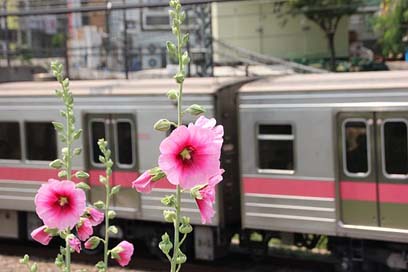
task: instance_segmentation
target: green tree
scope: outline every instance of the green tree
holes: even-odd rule
[[[382,51],[384,56],[393,57],[397,56],[403,53],[407,44],[403,39],[407,36],[408,12],[408,0],[383,0],[381,8],[381,11],[374,20],[374,28],[380,36],[379,41],[382,47]]]
[[[361,0],[288,0],[289,14],[294,15],[303,15],[310,20],[319,26],[324,32],[327,39],[330,56],[330,69],[335,72],[336,66],[336,54],[334,40],[337,28],[340,21],[343,17],[351,15],[357,12],[358,8],[363,4]]]

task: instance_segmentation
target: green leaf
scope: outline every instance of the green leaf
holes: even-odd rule
[[[121,187],[120,185],[118,185],[114,186],[111,190],[111,195],[113,195],[119,192]]]
[[[79,182],[81,183],[76,184],[76,188],[78,188],[87,191],[85,190],[89,190],[91,189],[89,185],[83,182]]]
[[[84,179],[89,178],[89,174],[83,171],[78,171],[75,173],[75,177],[79,178],[80,179]]]

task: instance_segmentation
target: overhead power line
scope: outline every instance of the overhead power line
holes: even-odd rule
[[[70,7],[56,7],[46,8],[39,10],[26,10],[0,11],[0,18],[10,16],[15,16],[19,17],[30,16],[46,15],[59,14],[80,13],[85,12],[108,11],[117,10],[136,9],[143,8],[152,8],[167,7],[169,3],[160,1],[153,1],[148,3],[138,4],[134,4],[114,3],[109,1],[105,4],[93,4],[92,6]],[[206,4],[216,2],[229,2],[246,1],[244,0],[182,0],[181,3],[185,6],[191,5]]]

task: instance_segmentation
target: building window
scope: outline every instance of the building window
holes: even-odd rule
[[[0,159],[11,160],[21,160],[21,148],[20,135],[19,122],[0,122]]]
[[[386,174],[393,175],[408,175],[408,145],[407,140],[408,136],[407,129],[407,123],[404,121],[385,121],[383,127],[383,162]]]
[[[27,152],[27,159],[37,161],[54,161],[57,157],[57,152],[56,133],[54,128],[51,122],[25,122],[25,129]]]
[[[133,163],[133,158],[134,150],[133,139],[132,126],[130,122],[126,121],[118,121],[116,124],[116,129],[117,151],[117,159],[119,164],[126,165],[132,165]]]
[[[106,131],[105,124],[104,120],[99,121],[93,120],[91,123],[90,128],[91,132],[90,137],[90,142],[92,162],[95,164],[100,164],[99,157],[103,155],[99,148],[98,144],[98,140],[102,138],[106,140]]]
[[[285,124],[277,124],[273,125],[259,125],[257,138],[258,140],[258,167],[260,171],[280,173],[293,173],[294,169],[294,136],[292,126]]]
[[[364,176],[368,175],[369,171],[368,136],[368,132],[367,125],[365,120],[351,119],[344,121],[343,128],[343,137],[344,141],[343,145],[344,147],[343,154],[343,163],[345,167],[344,172],[349,176]]]

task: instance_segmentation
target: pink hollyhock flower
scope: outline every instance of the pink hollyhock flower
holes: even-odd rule
[[[216,120],[213,118],[209,119],[204,116],[201,116],[196,120],[195,125],[197,126],[208,129],[211,129],[214,134],[215,138],[215,139],[218,143],[222,145],[224,132],[223,128],[224,127],[220,125],[216,126]]]
[[[201,220],[203,224],[211,223],[212,217],[214,216],[215,212],[213,208],[213,204],[215,201],[215,187],[218,183],[222,181],[222,173],[223,175],[224,171],[222,168],[220,171],[219,169],[219,174],[210,178],[208,184],[198,190],[198,193],[196,197],[196,202],[200,212]]]
[[[88,218],[92,226],[96,226],[100,224],[101,224],[104,219],[104,213],[103,213],[96,209],[92,207],[88,207],[87,210],[89,217],[90,218]]]
[[[160,150],[161,154],[159,158],[159,166],[167,176],[168,181],[175,185],[181,185],[182,188],[189,189],[207,180],[218,173],[220,166],[220,157],[223,131],[221,126],[214,127],[211,120],[200,118],[198,124],[189,124],[189,127],[181,126],[174,130],[160,145]]]
[[[84,241],[90,237],[93,233],[93,228],[91,222],[88,218],[82,218],[80,222],[77,226],[77,232],[78,236],[81,241]]]
[[[156,167],[146,171],[134,181],[132,183],[132,187],[136,189],[138,192],[145,193],[150,193],[154,187],[155,183],[161,179],[165,177],[165,175],[162,170],[158,167]]]
[[[133,256],[134,249],[133,244],[130,243],[126,241],[122,241],[114,248],[112,250],[113,255],[112,255],[122,267],[126,266],[130,261],[132,254]]]
[[[154,183],[152,180],[153,176],[148,172],[150,171],[146,171],[141,175],[136,179],[136,180],[132,182],[132,187],[138,191],[138,192],[145,193],[149,193],[152,191]]]
[[[72,249],[78,253],[80,253],[81,247],[81,243],[79,239],[74,236],[73,235],[70,239],[69,237],[68,243],[71,249]]]
[[[52,238],[52,237],[49,233],[45,232],[45,231],[47,227],[46,226],[42,226],[38,228],[37,228],[31,232],[31,237],[36,241],[44,245],[48,245]]]
[[[42,184],[35,197],[36,214],[43,220],[45,225],[51,228],[56,228],[60,230],[63,230],[67,228],[73,228],[80,219],[81,215],[84,213],[86,206],[86,197],[84,191],[75,187],[75,183],[67,180],[61,181],[50,179],[47,184]]]

